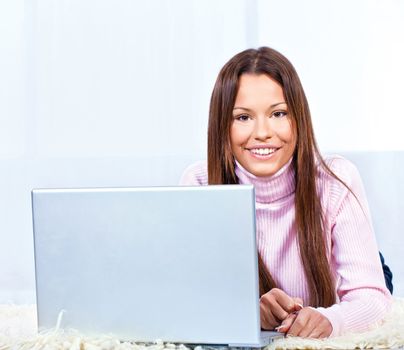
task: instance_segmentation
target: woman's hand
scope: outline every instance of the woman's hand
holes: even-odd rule
[[[286,333],[289,335],[310,338],[324,338],[329,336],[332,332],[332,326],[329,320],[318,311],[311,307],[305,307],[298,312],[289,314],[283,321],[278,331]]]
[[[260,312],[261,328],[268,330],[272,330],[276,327],[280,325],[288,316],[288,315],[301,309],[302,309],[302,300],[299,298],[295,298],[291,297],[281,290],[277,288],[274,288],[267,293],[261,296],[260,301]]]

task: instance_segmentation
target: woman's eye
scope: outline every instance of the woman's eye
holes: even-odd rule
[[[241,121],[247,121],[251,118],[247,115],[239,115],[238,117],[237,115],[235,119]]]
[[[281,118],[286,116],[287,114],[287,112],[285,111],[277,111],[273,113],[272,116],[274,116],[276,118]]]

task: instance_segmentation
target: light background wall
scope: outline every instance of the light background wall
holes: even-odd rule
[[[0,302],[34,302],[34,275],[30,199],[30,189],[41,187],[175,185],[186,165],[195,160],[205,158],[207,117],[210,94],[219,69],[235,53],[249,47],[268,45],[280,50],[292,61],[301,77],[311,106],[316,134],[322,151],[399,151],[404,149],[404,139],[401,135],[403,114],[399,106],[403,95],[401,84],[404,77],[404,5],[400,0],[370,1],[291,1],[238,0],[214,1],[182,0],[173,1],[89,0],[0,0]],[[378,240],[395,268],[403,242],[397,233],[392,244],[379,235]],[[404,286],[398,277],[398,291],[404,296]],[[395,195],[393,187],[388,196]],[[399,216],[398,207],[393,214]]]

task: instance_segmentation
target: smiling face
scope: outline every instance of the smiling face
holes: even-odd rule
[[[234,157],[247,171],[257,176],[272,176],[290,160],[296,147],[296,139],[291,118],[288,114],[288,107],[285,101],[282,88],[278,83],[265,74],[242,74],[239,80],[239,86],[233,110],[233,118],[230,133],[231,146]]]

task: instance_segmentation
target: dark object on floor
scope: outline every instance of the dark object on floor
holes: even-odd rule
[[[393,294],[393,282],[392,284],[393,275],[389,267],[389,266],[386,265],[385,262],[383,255],[379,252],[379,254],[383,270],[385,281],[387,287],[391,294]]]

